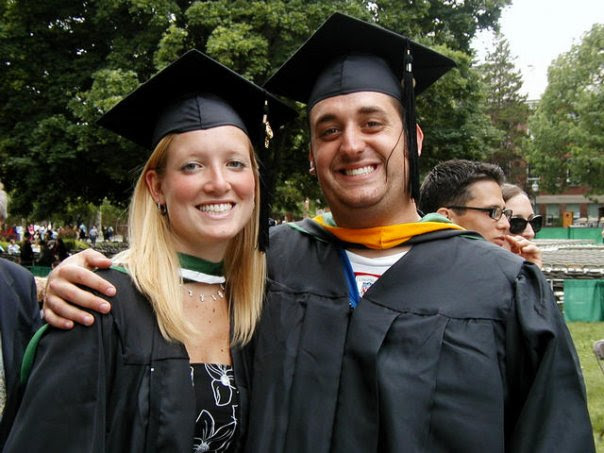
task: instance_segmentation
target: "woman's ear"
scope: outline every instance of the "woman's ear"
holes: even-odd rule
[[[150,193],[155,202],[162,205],[166,203],[161,189],[161,179],[159,175],[156,170],[148,170],[145,175],[145,182]]]
[[[424,134],[420,126],[416,124],[417,140],[417,146],[418,156],[421,156],[422,146],[423,142]]]

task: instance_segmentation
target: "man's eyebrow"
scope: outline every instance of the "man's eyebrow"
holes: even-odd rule
[[[378,106],[371,105],[369,106],[364,106],[358,109],[357,113],[362,115],[366,115],[378,113],[380,114],[387,115],[386,110]],[[332,121],[336,119],[336,115],[331,113],[325,113],[317,118],[314,124],[317,126]]]
[[[358,113],[368,115],[366,114],[371,114],[378,113],[386,115],[387,114],[386,110],[378,106],[376,106],[370,105],[372,106],[367,106],[361,107],[358,111]]]
[[[315,122],[314,121],[315,126],[318,126],[325,123],[332,121],[336,118],[336,115],[335,115],[331,113],[325,113],[317,118]]]

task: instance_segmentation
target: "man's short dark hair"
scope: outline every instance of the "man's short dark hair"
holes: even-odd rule
[[[425,178],[420,189],[420,198],[419,209],[424,213],[436,212],[440,207],[456,206],[464,206],[471,198],[469,187],[475,182],[484,180],[493,181],[500,185],[504,184],[505,176],[501,168],[497,165],[467,160],[456,159],[443,162],[434,167]]]

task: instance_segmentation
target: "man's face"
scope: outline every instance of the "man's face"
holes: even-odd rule
[[[338,225],[355,228],[407,222],[417,220],[417,215],[414,206],[405,190],[407,178],[407,162],[404,151],[405,136],[401,116],[395,99],[385,94],[374,92],[359,92],[328,98],[316,104],[310,111],[311,149],[309,158],[315,167],[319,182]],[[422,146],[420,137],[418,147]]]
[[[463,211],[456,211],[451,209],[448,216],[453,222],[469,230],[475,231],[481,234],[485,239],[502,247],[506,244],[505,236],[509,228],[509,223],[507,217],[503,214],[499,220],[495,220],[490,217],[487,212],[470,209],[464,210],[463,214],[457,213]],[[480,208],[505,207],[500,185],[496,181],[485,180],[478,181],[469,186],[469,191],[472,197],[464,206]]]

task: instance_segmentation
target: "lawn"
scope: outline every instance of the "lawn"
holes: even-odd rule
[[[587,389],[588,404],[592,423],[594,431],[594,436],[596,444],[596,451],[599,453],[604,453],[604,375],[599,366],[593,351],[593,343],[597,340],[604,339],[604,322],[586,323],[588,322],[568,322],[568,326],[578,353]]]

